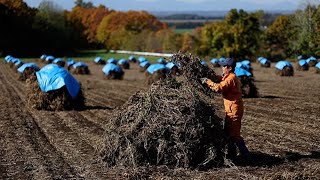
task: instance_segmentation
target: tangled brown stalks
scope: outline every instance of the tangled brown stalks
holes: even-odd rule
[[[90,74],[90,71],[88,67],[81,67],[73,68],[71,65],[71,67],[67,69],[73,74],[86,74],[86,75]]]
[[[176,53],[178,54],[174,54],[171,58],[171,62],[172,61],[180,65],[180,70],[182,74],[183,77],[185,77],[186,81],[194,88],[211,97],[215,96],[213,92],[207,85],[203,85],[199,79],[205,77],[210,79],[215,82],[219,82],[219,78],[218,77],[214,71],[208,67],[201,64],[201,60],[198,58],[191,55],[181,54],[183,53]]]
[[[224,144],[223,131],[220,125],[221,119],[215,115],[215,110],[205,99],[200,97],[196,91],[192,91],[188,85],[183,82],[180,83],[173,79],[169,78],[165,80],[152,84],[148,92],[139,92],[134,95],[121,107],[114,113],[114,117],[109,121],[108,130],[106,130],[104,147],[102,151],[103,158],[108,166],[119,166],[134,167],[148,165],[166,165],[172,167],[186,167],[194,168],[203,165],[217,166],[223,164],[224,152]]]
[[[26,67],[24,71],[22,72],[24,73],[19,73],[18,80],[21,81],[25,81],[31,77],[36,71],[33,67]]]
[[[294,74],[294,72],[293,67],[285,66],[287,67],[283,67],[285,68],[281,70],[277,69],[276,70],[276,75],[285,76],[293,76]]]
[[[241,83],[242,97],[247,98],[255,98],[259,97],[259,95],[257,87],[255,86],[253,77],[245,76],[240,76],[239,78]]]
[[[36,75],[33,73],[27,81],[27,106],[38,110],[47,110],[51,111],[66,110],[80,110],[84,108],[85,99],[83,95],[83,93],[81,87],[76,99],[72,99],[65,85],[62,88],[48,92],[42,92],[39,85],[37,81]]]

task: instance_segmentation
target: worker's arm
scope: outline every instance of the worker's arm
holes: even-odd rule
[[[227,89],[229,87],[230,83],[228,79],[225,80],[220,82],[221,83],[215,83],[209,79],[206,82],[206,83],[210,88],[216,92],[221,93]]]

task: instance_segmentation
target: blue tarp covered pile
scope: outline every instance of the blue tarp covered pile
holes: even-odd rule
[[[152,64],[147,68],[147,72],[150,74],[154,74],[153,73],[159,70],[165,70],[166,68],[167,67],[163,64]]]
[[[238,67],[235,68],[235,73],[237,77],[244,76],[248,76],[249,77],[253,75],[248,71],[245,69]]]
[[[105,73],[103,74],[110,75],[111,72],[119,73],[123,73],[123,71],[121,67],[112,63],[108,63],[103,67],[102,71]]]
[[[26,63],[24,64],[16,70],[19,71],[17,72],[23,73],[26,68],[32,68],[36,71],[40,70],[39,69],[39,67],[34,63]]]
[[[36,74],[37,80],[41,90],[44,92],[47,92],[60,89],[65,85],[69,93],[72,98],[76,98],[80,90],[80,85],[79,83],[69,72],[55,64],[51,64],[44,66],[40,71],[36,72]]]
[[[292,67],[292,64],[289,62],[285,60],[281,60],[283,61],[278,61],[275,66],[277,69],[282,70],[286,67]]]

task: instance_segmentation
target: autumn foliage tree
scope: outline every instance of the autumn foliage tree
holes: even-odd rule
[[[165,24],[160,22],[156,17],[144,11],[133,11],[123,12],[115,11],[104,17],[99,26],[97,30],[97,38],[100,42],[104,44],[107,49],[120,49],[135,50],[139,50],[147,48],[148,44],[148,40],[152,39],[153,43],[156,43],[157,39],[153,39],[155,35],[151,33],[168,28]]]
[[[68,21],[72,23],[75,28],[80,32],[81,36],[85,38],[88,42],[90,44],[95,46],[99,43],[96,37],[97,28],[100,23],[104,17],[108,15],[111,11],[107,8],[105,6],[101,5],[97,7],[92,6],[88,6],[88,5],[84,6],[81,3],[76,6],[69,12],[68,11],[67,17]]]
[[[243,10],[239,10],[233,9],[228,13],[226,17],[223,21],[205,25],[199,32],[199,46],[197,49],[197,53],[203,56],[211,56],[215,57],[220,56],[233,57],[237,59],[249,58],[253,57],[255,53],[259,46],[258,40],[259,40],[260,29],[259,22],[258,18],[253,14],[248,13]]]

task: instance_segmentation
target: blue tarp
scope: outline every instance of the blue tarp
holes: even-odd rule
[[[103,58],[101,57],[96,57],[94,60],[95,63],[98,63],[99,61],[103,61]]]
[[[202,65],[207,66],[208,66],[206,62],[203,60],[201,62]]]
[[[143,63],[141,62],[147,61],[147,59],[145,57],[141,56],[138,58],[139,63]]]
[[[299,66],[304,66],[308,65],[307,61],[303,59],[302,59],[298,61]]]
[[[24,63],[22,61],[18,59],[19,60],[15,62],[14,65],[17,66],[22,63]]]
[[[129,56],[129,58],[127,58],[131,61],[134,61],[136,59],[135,56]]]
[[[40,59],[45,60],[45,58],[48,56],[44,54],[40,56]]]
[[[262,59],[266,59],[265,58],[261,56],[256,59],[260,62]]]
[[[25,69],[25,68],[29,67],[33,67],[37,72],[39,69],[39,67],[34,63],[26,63],[22,65],[22,66],[17,69],[18,72],[23,73]]]
[[[20,59],[16,58],[12,58],[10,62],[11,62],[15,64],[15,63],[20,61]]]
[[[242,63],[243,62],[237,62],[236,65],[236,67],[244,69],[248,71],[250,68],[251,67],[247,65]]]
[[[280,70],[284,69],[284,67],[289,66],[287,67],[292,67],[292,64],[290,62],[283,60],[278,62],[277,62],[275,66],[276,68]]]
[[[118,62],[119,66],[120,65],[124,64],[127,65],[130,63],[125,59],[120,59]]]
[[[163,69],[165,69],[167,67],[163,64],[152,64],[147,68],[147,72],[151,74],[152,74],[157,71]]]
[[[167,62],[163,59],[165,58],[159,58],[157,61],[157,63],[164,64]]]
[[[8,54],[5,58],[6,62],[10,62],[10,61],[13,57],[9,55]]]
[[[264,64],[271,63],[268,59],[264,58],[263,57],[260,61],[261,64]]]
[[[62,58],[57,58],[55,59],[54,59],[53,63],[63,62]]]
[[[54,57],[49,55],[49,57],[48,55],[45,59],[45,61],[53,61],[54,59]]]
[[[117,60],[114,58],[109,58],[107,61],[107,63],[111,63],[116,65],[117,64]]]
[[[246,65],[250,67],[251,66],[251,62],[248,60],[244,60],[243,59],[242,64]]]
[[[176,66],[177,67],[178,67],[177,64],[176,64],[172,62],[169,62],[165,65],[167,69],[171,69]]]
[[[86,63],[82,62],[79,62],[75,63],[72,65],[75,70],[77,67],[88,67],[88,65]]]
[[[298,61],[299,60],[303,58],[303,55],[298,55],[300,56],[297,56]]]
[[[214,58],[209,61],[213,64],[218,64],[219,62],[219,60],[215,58]]]
[[[308,64],[310,61],[314,61],[318,60],[314,57],[312,56],[310,57],[306,60]]]
[[[220,63],[221,62],[226,60],[226,58],[222,57],[220,58],[219,59]]]
[[[41,71],[36,72],[37,80],[39,84],[40,88],[43,92],[49,92],[47,91],[57,90],[64,86],[66,86],[67,89],[72,98],[76,98],[80,90],[80,85],[79,83],[69,72],[55,64],[50,64],[45,66],[40,70]]]
[[[102,71],[107,75],[109,75],[111,71],[118,73],[122,73],[123,71],[121,67],[112,63],[108,63],[103,67]]]
[[[76,62],[72,59],[70,57],[67,61],[67,66],[70,66],[74,64]]]
[[[320,69],[320,62],[319,62],[314,66],[319,69]]]
[[[140,63],[139,65],[140,67],[144,67],[151,64],[147,61],[144,61]]]
[[[248,71],[242,68],[236,67],[235,69],[235,73],[237,77],[244,76],[252,76],[252,74]]]

